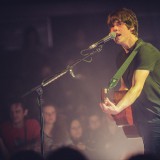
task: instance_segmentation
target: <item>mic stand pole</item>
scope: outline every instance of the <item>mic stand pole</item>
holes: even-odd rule
[[[40,110],[39,109],[40,113],[40,120],[41,128],[40,132],[41,144],[41,153],[43,157],[44,155],[44,119],[42,110],[43,102],[44,102],[43,99],[43,91],[42,87],[40,87],[36,89],[36,91],[38,95],[37,100],[38,98],[38,103]]]
[[[41,150],[41,154],[44,158],[44,118],[42,110],[43,104],[44,103],[43,96],[43,87],[48,85],[49,84],[62,76],[66,73],[67,73],[68,70],[65,70],[63,71],[59,74],[53,77],[48,80],[42,82],[41,85],[39,85],[33,88],[29,91],[27,92],[23,95],[21,96],[24,97],[35,91],[36,91],[38,95],[37,98],[39,107],[40,119],[40,127],[41,125],[40,134],[40,140]]]
[[[84,51],[90,51],[90,53],[85,54],[84,57],[76,61],[71,65],[68,65],[67,68],[58,74],[54,75],[56,76],[51,76],[51,77],[45,80],[43,80],[41,84],[33,88],[29,91],[25,93],[25,94],[21,96],[24,97],[35,91],[37,92],[38,96],[38,104],[40,108],[40,122],[41,128],[40,132],[41,138],[40,136],[41,140],[41,153],[43,157],[44,155],[44,119],[42,110],[43,102],[44,102],[43,97],[43,88],[64,75],[69,71],[72,77],[75,77],[73,71],[73,67],[80,63],[80,62],[84,61],[89,57],[102,50],[102,45],[101,45],[96,48],[91,50],[92,49],[87,49]]]

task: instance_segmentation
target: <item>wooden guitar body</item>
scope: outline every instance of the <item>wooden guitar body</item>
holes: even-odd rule
[[[115,120],[117,125],[120,126],[133,125],[133,121],[132,112],[131,106],[128,106],[127,108],[118,114],[117,115],[113,115],[114,120]],[[113,100],[116,105],[123,97],[126,93],[128,91],[117,91],[115,92],[114,93],[114,97],[113,95],[114,99]]]

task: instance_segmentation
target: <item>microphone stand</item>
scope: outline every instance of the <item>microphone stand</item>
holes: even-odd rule
[[[43,97],[43,87],[45,87],[56,80],[64,75],[68,72],[69,72],[74,79],[75,76],[73,70],[74,67],[78,64],[83,61],[88,62],[85,60],[89,57],[90,57],[96,53],[100,52],[102,49],[102,45],[97,46],[96,48],[92,49],[88,49],[82,50],[82,52],[86,51],[90,53],[85,53],[84,57],[75,61],[72,65],[68,65],[64,70],[57,74],[52,76],[49,78],[45,80],[43,80],[41,84],[33,88],[29,91],[25,93],[25,94],[21,96],[24,97],[30,94],[35,91],[37,92],[38,96],[37,96],[39,108],[40,108],[40,122],[41,128],[40,133],[41,139],[40,137],[41,141],[41,153],[43,157],[44,155],[44,119],[42,110],[43,102],[44,102]]]

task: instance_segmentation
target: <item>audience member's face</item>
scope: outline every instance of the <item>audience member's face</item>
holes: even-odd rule
[[[73,139],[79,139],[82,135],[83,130],[82,129],[81,123],[77,120],[73,120],[71,123],[70,128],[70,134]]]
[[[16,104],[12,104],[10,108],[10,113],[11,119],[14,125],[19,125],[17,124],[23,123],[24,117],[26,116],[27,112],[27,110],[22,107],[20,103],[14,103]]]
[[[101,125],[101,123],[99,117],[96,115],[91,115],[89,118],[89,127],[91,130],[95,130],[99,128]]]
[[[44,119],[45,124],[54,124],[56,121],[56,108],[55,110],[54,106],[52,106],[48,105],[49,106],[45,106],[43,109]]]

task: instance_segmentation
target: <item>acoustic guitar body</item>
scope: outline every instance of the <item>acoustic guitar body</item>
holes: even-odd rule
[[[133,121],[132,112],[131,106],[128,106],[127,108],[118,114],[117,115],[113,115],[114,120],[115,120],[117,125],[120,126],[133,125]],[[114,97],[113,95],[114,99],[113,100],[116,105],[123,97],[127,92],[128,91],[117,91],[115,92],[114,93]]]
[[[137,128],[135,126],[133,121],[132,110],[131,106],[128,106],[127,108],[118,114],[116,115],[112,115],[113,119],[115,120],[116,124],[118,127],[122,127],[123,130],[125,134],[128,138],[135,138],[140,137],[140,133],[139,135]],[[113,95],[113,100],[116,105],[123,97],[127,92],[128,91],[124,90],[122,91],[115,91]],[[104,98],[105,98],[107,93],[106,89],[103,89],[101,96],[101,100],[102,98],[104,102]]]

